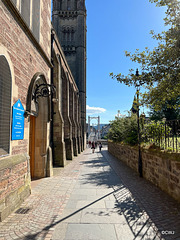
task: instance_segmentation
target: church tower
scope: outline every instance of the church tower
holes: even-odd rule
[[[86,13],[85,0],[53,0],[53,9],[52,18],[53,26],[56,32],[70,68],[79,90],[81,106],[81,120],[83,141],[84,149],[86,145]]]

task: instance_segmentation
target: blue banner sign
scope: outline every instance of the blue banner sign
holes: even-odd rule
[[[12,122],[12,140],[22,140],[24,137],[24,109],[22,104],[20,100],[18,100],[13,106],[13,110],[12,115],[13,113]]]

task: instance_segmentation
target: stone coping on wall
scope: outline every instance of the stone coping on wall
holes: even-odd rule
[[[18,164],[26,161],[29,160],[29,156],[25,153],[24,154],[12,155],[0,158],[0,171],[7,168],[10,168]]]
[[[160,150],[157,146],[157,148],[149,147],[151,148],[141,147],[141,152],[144,153],[153,155],[157,157],[161,157],[163,159],[168,159],[174,161],[180,162],[180,153],[170,152],[164,150]],[[108,139],[108,145],[112,143],[118,146],[119,144],[119,146],[123,146],[124,148],[128,148],[134,150],[134,151],[138,151],[138,147],[137,145],[135,146],[128,145],[123,143],[110,141]]]

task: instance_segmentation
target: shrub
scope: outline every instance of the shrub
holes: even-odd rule
[[[138,140],[138,133],[137,118],[135,114],[131,114],[133,115],[129,117],[120,118],[116,117],[117,118],[113,121],[111,121],[111,126],[108,134],[108,138],[116,142],[123,142],[132,145],[136,145]]]

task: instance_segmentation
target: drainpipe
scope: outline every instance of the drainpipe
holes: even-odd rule
[[[53,96],[51,93],[50,100],[50,107],[51,111],[49,112],[51,112],[50,117],[50,146],[52,150],[52,160],[54,163],[54,148],[53,133],[53,126],[54,110],[53,100]],[[52,29],[51,31],[51,62],[52,66],[51,71],[51,80],[50,80],[52,85],[54,84],[53,80],[54,68],[54,59],[53,61],[54,57],[53,50],[54,34]]]

